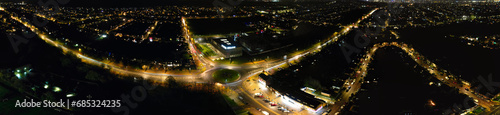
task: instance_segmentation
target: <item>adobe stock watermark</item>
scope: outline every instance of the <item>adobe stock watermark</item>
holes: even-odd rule
[[[370,30],[368,27],[364,29],[364,31],[360,29],[356,29],[356,34],[353,40],[354,40],[354,46],[348,43],[341,43],[341,49],[344,55],[347,62],[347,63],[351,63],[353,61],[350,57],[354,54],[355,55],[360,53],[362,48],[364,48],[368,46],[370,42],[370,40],[367,36],[376,35],[380,33],[382,28],[381,26],[388,26],[381,17],[382,16],[386,16],[388,21],[392,18],[389,15],[389,13],[395,14],[399,14],[400,11],[398,10],[393,9],[393,5],[394,6],[398,7],[399,3],[389,3],[387,7],[388,12],[376,11],[372,14],[376,22],[374,23],[377,24],[374,31]],[[360,36],[363,41],[364,42],[360,42]]]
[[[22,44],[26,44],[29,42],[28,38],[32,38],[36,36],[35,33],[23,33],[22,35],[10,34],[7,35],[8,38],[11,44],[13,49],[16,54],[19,52],[20,46]],[[68,3],[70,1],[68,0],[48,0],[45,2],[44,2],[41,0],[40,0],[37,2],[40,7],[44,9],[44,11],[49,11],[47,10],[51,8],[54,9],[50,12],[54,13],[58,13],[60,9],[59,10],[59,5],[63,5]],[[33,18],[31,21],[27,21],[27,23],[30,23],[37,27],[42,27],[47,25],[48,21],[49,20],[43,20],[45,21],[41,22],[37,19],[36,18],[36,13],[33,14]],[[25,29],[27,27],[21,26],[21,28]]]
[[[232,12],[234,9],[233,7],[238,5],[242,3],[240,2],[243,2],[243,0],[227,0],[227,3],[225,3],[219,0],[215,0],[211,3],[215,6],[213,7],[221,7],[223,11],[217,10],[217,14],[222,17],[225,14]],[[221,18],[221,22],[223,19],[225,18]]]
[[[479,91],[480,90],[485,87],[487,89],[488,93],[490,93],[494,94],[496,89],[500,88],[500,82],[494,82],[492,79],[492,74],[490,73],[486,79],[482,76],[481,75],[477,77],[478,80],[481,84],[473,91],[478,94],[476,94],[472,93],[477,96],[475,97],[480,97],[481,99],[485,98],[478,93]],[[461,108],[470,108],[473,106],[468,103],[473,101],[474,100],[469,97],[468,97],[463,100],[462,104],[460,104],[454,103],[453,106],[445,110],[444,115],[456,114],[460,114],[462,113]],[[493,98],[495,98],[494,96]]]
[[[130,113],[130,109],[134,109],[137,108],[138,104],[139,103],[145,100],[147,96],[147,91],[145,90],[152,90],[158,86],[155,84],[152,85],[148,83],[148,81],[144,79],[142,83],[142,85],[138,85],[132,88],[130,94],[122,94],[120,95],[122,102],[124,102],[126,103],[121,105],[124,105],[119,107],[120,108],[111,108],[112,112],[116,113],[123,112],[123,115],[129,115]]]

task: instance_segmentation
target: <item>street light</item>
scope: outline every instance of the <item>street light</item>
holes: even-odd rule
[[[62,90],[58,87],[54,87],[53,91],[56,92],[60,92]]]

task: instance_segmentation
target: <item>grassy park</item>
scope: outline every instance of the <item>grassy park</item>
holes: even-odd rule
[[[203,44],[196,44],[196,46],[204,55],[210,57],[208,56],[213,56],[218,55],[216,53],[207,46]]]

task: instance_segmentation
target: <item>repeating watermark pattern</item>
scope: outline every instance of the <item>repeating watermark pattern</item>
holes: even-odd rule
[[[29,40],[28,38],[32,38],[36,36],[35,33],[23,33],[23,35],[9,34],[7,36],[11,44],[13,49],[16,54],[19,52],[20,46],[22,44],[26,44],[30,41]],[[63,5],[68,3],[70,1],[68,0],[48,0],[45,2],[44,2],[41,0],[40,0],[37,2],[40,7],[44,9],[44,11],[49,11],[49,9],[52,9],[51,13],[58,13],[59,11],[59,5]],[[48,20],[43,20],[45,21],[41,22],[36,18],[35,12],[33,15],[33,19],[32,20],[27,22],[27,23],[31,23],[35,25],[33,26],[40,27],[46,26],[47,23],[48,25]],[[25,28],[24,26],[20,27],[24,30]]]
[[[227,14],[233,11],[234,9],[233,7],[238,5],[242,3],[240,2],[243,2],[243,0],[227,0],[227,3],[225,3],[219,0],[216,0],[211,3],[215,6],[213,7],[221,7],[223,11],[217,10],[217,14],[221,17],[225,15],[223,14]],[[221,21],[225,18],[220,18],[221,20]]]
[[[23,34],[23,36],[18,35],[14,34],[8,34],[7,36],[15,53],[17,54],[19,51],[19,46],[22,44],[26,44],[30,41],[27,39],[25,38],[31,38],[27,36],[29,35]]]
[[[494,93],[495,89],[493,88],[500,88],[500,82],[496,82],[492,81],[492,74],[489,74],[488,76],[488,80],[485,80],[484,77],[480,76],[482,75],[478,76],[477,80],[478,79],[481,83],[483,85],[479,85],[477,89],[474,91],[479,92],[480,89],[484,87],[486,87],[489,93]]]
[[[473,99],[469,97],[466,97],[461,104],[454,103],[452,107],[451,107],[446,110],[445,109],[444,115],[457,114],[458,114],[462,113],[461,109],[462,110],[465,108],[470,108],[475,105],[471,105],[471,103],[468,103],[473,101]]]
[[[375,31],[370,30],[368,27],[364,29],[364,31],[360,29],[356,29],[356,34],[353,40],[354,40],[354,46],[348,43],[341,43],[341,49],[344,55],[347,62],[347,63],[351,63],[353,61],[350,57],[354,54],[358,54],[361,52],[361,48],[365,48],[366,47],[370,44],[370,40],[368,36],[376,35],[380,33],[382,30],[382,26],[384,27],[388,26],[380,16],[384,16],[388,18],[387,20],[390,20],[391,18],[388,13],[395,14],[399,14],[399,10],[394,9],[394,5],[396,7],[400,4],[398,3],[389,3],[387,7],[387,12],[377,11],[372,14],[373,18],[375,19],[377,26],[375,27]],[[363,42],[360,42],[360,36]]]
[[[120,95],[121,99],[124,103],[123,106],[118,107],[120,108],[111,108],[112,112],[116,113],[123,112],[123,115],[129,115],[130,113],[130,109],[134,109],[137,108],[138,104],[139,103],[145,100],[147,96],[147,91],[145,90],[152,90],[158,86],[156,84],[152,84],[152,85],[147,82],[147,80],[142,80],[142,85],[140,85],[133,87],[130,93],[131,94],[122,94]]]
[[[479,90],[486,86],[488,93],[490,93],[494,94],[496,89],[500,88],[500,82],[494,82],[492,79],[492,74],[489,74],[487,80],[482,76],[481,75],[477,77],[477,80],[481,83],[474,91],[476,96],[481,98],[482,99],[486,98],[482,96],[483,95],[478,94]],[[459,114],[464,113],[460,110],[467,108],[471,108],[473,105],[472,105],[468,102],[472,102],[474,100],[469,97],[468,97],[463,100],[462,104],[460,104],[454,103],[453,106],[444,111],[444,115],[457,114]]]

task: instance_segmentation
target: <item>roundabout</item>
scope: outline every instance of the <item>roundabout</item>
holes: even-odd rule
[[[229,83],[237,80],[241,77],[240,76],[239,72],[234,70],[228,69],[219,69],[221,70],[216,70],[212,75],[212,77],[216,82],[221,83]]]

